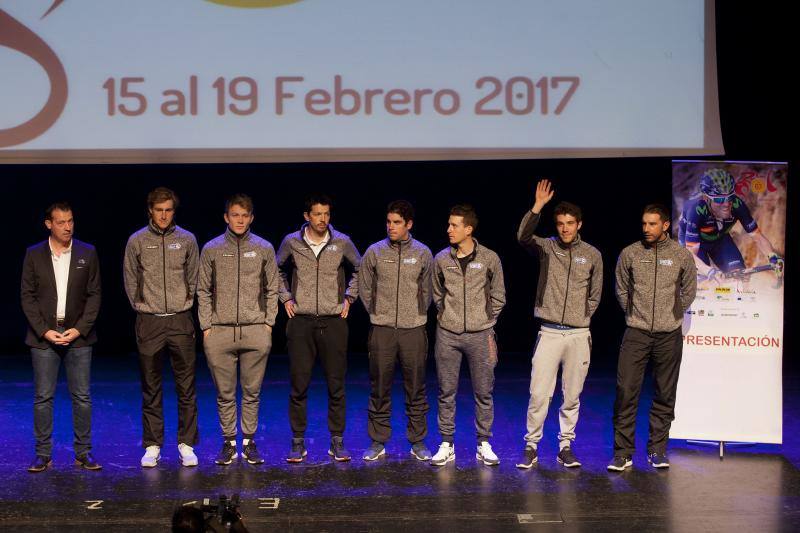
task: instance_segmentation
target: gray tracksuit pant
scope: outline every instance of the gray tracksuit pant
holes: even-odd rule
[[[239,379],[241,383],[242,397],[241,429],[245,438],[252,438],[258,427],[258,417],[261,387],[272,342],[271,327],[265,324],[252,324],[240,326],[212,326],[209,334],[204,340],[204,348],[207,360],[217,392],[217,406],[222,434],[226,440],[233,440],[237,434],[237,407],[236,400],[237,378],[237,362],[239,367]]]
[[[439,386],[438,405],[438,418],[439,430],[444,441],[452,442],[455,431],[455,420],[456,400],[462,356],[466,357],[469,367],[475,403],[475,423],[478,441],[487,440],[492,436],[491,429],[494,416],[493,400],[494,370],[497,363],[497,347],[493,328],[477,332],[469,332],[456,334],[438,326],[436,338],[435,356]]]
[[[530,389],[530,397],[527,414],[527,433],[525,437],[528,446],[536,447],[542,437],[545,418],[554,392],[559,366],[562,367],[562,386],[563,402],[559,411],[560,432],[558,436],[560,449],[568,445],[575,439],[575,429],[578,419],[581,394],[590,363],[591,339],[589,328],[556,329],[542,326],[537,338],[533,356]]]

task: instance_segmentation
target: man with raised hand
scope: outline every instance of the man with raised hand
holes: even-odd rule
[[[241,385],[242,397],[241,404],[242,458],[251,464],[262,464],[264,460],[258,450],[254,438],[257,431],[261,388],[272,343],[272,331],[277,313],[279,279],[273,246],[267,241],[251,232],[250,227],[254,219],[252,198],[244,194],[235,194],[226,202],[224,219],[228,227],[225,232],[205,245],[201,253],[198,289],[198,309],[200,326],[203,331],[205,353],[217,391],[217,407],[223,438],[223,445],[215,461],[218,465],[227,465],[237,458],[237,380]]]
[[[283,240],[278,251],[278,262],[282,281],[280,298],[289,317],[287,328],[291,389],[289,403],[289,416],[293,438],[287,461],[293,463],[303,462],[306,456],[305,435],[307,427],[307,397],[315,359],[320,358],[328,385],[328,427],[331,437],[331,443],[328,453],[335,461],[349,461],[351,457],[343,442],[345,426],[345,377],[347,365],[347,348],[348,326],[346,320],[351,305],[358,296],[358,272],[361,261],[360,254],[348,236],[335,230],[330,224],[332,200],[324,195],[315,195],[306,200],[304,208],[305,223],[298,231],[288,234]],[[346,266],[351,271],[349,284],[346,280]]]
[[[477,437],[476,458],[487,465],[496,465],[500,462],[489,442],[494,415],[493,397],[494,371],[498,358],[494,327],[498,317],[505,304],[505,292],[502,265],[496,253],[478,243],[473,234],[478,224],[477,214],[470,205],[457,205],[450,210],[447,232],[450,245],[434,256],[433,299],[438,311],[438,322],[435,353],[439,386],[438,402],[439,406],[438,421],[442,442],[437,452],[430,461],[432,465],[441,466],[455,460],[454,440],[456,399],[462,357],[467,357],[475,403],[475,422]]]
[[[125,290],[132,307],[137,312],[135,328],[139,359],[142,395],[142,442],[145,452],[140,462],[142,467],[155,467],[160,459],[164,436],[162,372],[165,354],[169,357],[175,378],[175,386],[178,399],[178,450],[183,467],[197,466],[198,460],[193,448],[198,440],[198,419],[195,384],[195,329],[191,311],[195,297],[199,266],[198,246],[194,234],[176,225],[174,217],[179,204],[178,196],[169,188],[159,187],[148,193],[147,202],[149,223],[129,238],[125,251],[123,269]]]
[[[359,274],[359,295],[370,317],[371,326],[368,342],[371,389],[368,412],[368,432],[373,443],[363,454],[363,460],[374,461],[385,454],[385,444],[391,436],[391,391],[396,363],[399,359],[404,382],[406,415],[408,419],[406,436],[411,444],[411,454],[420,461],[430,460],[431,455],[424,442],[427,432],[427,415],[429,408],[426,396],[425,369],[428,352],[428,344],[426,328],[427,310],[431,302],[431,275],[433,258],[429,248],[412,237],[410,231],[414,223],[414,207],[406,200],[397,200],[387,205],[386,224],[387,238],[370,245],[363,257]]]
[[[521,468],[531,468],[538,460],[538,444],[542,438],[544,423],[553,394],[560,366],[563,399],[559,414],[560,425],[558,463],[568,467],[577,467],[581,465],[573,451],[573,443],[579,414],[580,396],[589,367],[591,346],[590,320],[599,303],[602,290],[603,268],[602,257],[598,250],[581,239],[579,231],[582,227],[582,211],[578,206],[567,202],[558,203],[553,212],[558,235],[546,239],[535,234],[543,208],[553,198],[554,192],[548,179],[537,183],[534,206],[523,217],[517,235],[521,245],[538,256],[540,267],[534,316],[542,321],[534,349],[530,386],[530,397],[527,414],[527,434],[523,460],[516,465]]]

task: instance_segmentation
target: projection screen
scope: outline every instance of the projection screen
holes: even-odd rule
[[[713,0],[495,0],[405,0],[401,2],[357,0],[0,0],[0,163],[344,161],[709,155],[723,153],[718,111]]]

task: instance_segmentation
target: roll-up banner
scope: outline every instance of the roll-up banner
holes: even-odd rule
[[[782,364],[784,301],[784,265],[787,188],[787,164],[771,162],[673,161],[673,235],[692,253],[698,268],[698,295],[685,316],[683,327],[683,356],[677,393],[676,416],[671,428],[670,438],[771,443],[782,443]]]
[[[561,0],[553,3],[524,0],[405,0],[401,2],[356,0],[5,0],[0,3],[0,162],[206,162],[634,156],[723,154],[718,114],[713,0]]]

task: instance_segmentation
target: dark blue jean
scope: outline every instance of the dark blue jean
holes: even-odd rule
[[[92,350],[91,346],[79,348],[54,346],[47,349],[30,348],[34,373],[34,434],[36,441],[36,455],[50,457],[52,453],[53,407],[60,364],[63,359],[66,370],[67,381],[72,403],[72,411],[74,438],[74,451],[77,458],[91,451],[91,418],[90,373]]]

